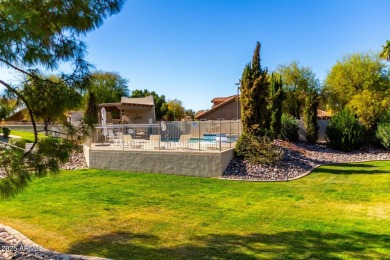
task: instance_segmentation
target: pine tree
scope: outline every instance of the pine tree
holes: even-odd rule
[[[85,91],[85,80],[90,73],[90,64],[85,60],[86,46],[83,40],[85,34],[101,26],[105,18],[119,12],[124,4],[124,0],[75,0],[47,1],[27,0],[23,1],[7,0],[2,0],[0,6],[0,37],[1,41],[0,48],[0,65],[11,69],[19,75],[22,80],[19,84],[12,84],[0,78],[0,85],[25,105],[31,120],[34,132],[34,141],[29,151],[10,149],[1,149],[0,164],[0,170],[4,176],[0,181],[0,197],[10,197],[21,191],[33,177],[44,177],[50,172],[55,173],[59,172],[59,164],[69,158],[72,147],[77,147],[69,140],[48,137],[38,140],[38,134],[35,119],[34,111],[40,105],[35,101],[31,102],[19,86],[28,85],[44,86],[42,92],[48,92],[53,88],[58,87],[59,83],[40,76],[40,70],[44,69],[47,73],[59,76],[62,84]],[[63,105],[65,100],[61,100],[60,105],[50,110],[50,114]],[[65,73],[60,69],[69,66],[70,73]]]
[[[316,143],[318,138],[319,127],[317,123],[317,111],[319,103],[318,95],[316,91],[315,90],[311,90],[306,97],[305,101],[304,116],[304,120],[307,134],[306,138],[308,143]]]
[[[257,42],[254,52],[251,64],[247,64],[244,69],[241,80],[241,117],[243,125],[243,129],[245,133],[257,136],[263,136],[269,131],[269,125],[267,105],[268,90],[267,69],[262,70],[260,63],[260,50],[261,46],[259,42]]]

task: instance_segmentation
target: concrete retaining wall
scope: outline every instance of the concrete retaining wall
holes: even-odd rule
[[[90,162],[89,156],[90,152],[89,154],[90,149],[89,146],[85,145],[83,147],[83,152],[86,163],[89,168],[90,166],[89,162]]]
[[[11,129],[11,135],[12,133],[12,129],[24,131],[29,131],[33,132],[33,128],[32,125],[4,125],[1,127],[6,127]],[[37,131],[41,131],[44,130],[44,126],[42,125],[37,125],[36,128],[37,126]]]
[[[126,151],[104,150],[89,150],[89,167],[91,168],[117,170],[137,172],[156,173],[162,173],[180,175],[204,177],[221,177],[223,173],[226,169],[230,161],[233,157],[233,149],[218,153],[220,152],[208,152],[208,153],[185,151],[163,151]],[[88,152],[86,149],[84,152]]]

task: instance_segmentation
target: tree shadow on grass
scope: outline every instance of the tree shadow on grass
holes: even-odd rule
[[[373,165],[365,163],[335,163],[334,165],[339,167],[348,168],[353,168],[351,167],[357,168],[361,167],[368,168],[378,168],[378,166]]]
[[[330,169],[327,167],[320,167],[315,170],[315,173],[319,173],[342,174],[386,174],[390,173],[390,170],[386,170],[385,171],[383,167],[377,167],[372,165],[360,163],[350,163],[346,164],[335,164],[330,166],[337,166],[336,168]]]
[[[221,235],[217,234],[193,238],[189,245],[167,247],[157,236],[124,232],[111,233],[75,243],[69,248],[68,253],[90,255],[96,255],[116,259],[336,259],[347,258],[370,259],[385,259],[390,253],[389,245],[390,241],[390,235],[381,235],[358,232],[343,234],[321,232],[306,230],[308,231],[295,231],[272,234],[253,234],[247,235],[225,234]]]

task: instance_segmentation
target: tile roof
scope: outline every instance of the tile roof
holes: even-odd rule
[[[210,109],[205,111],[196,113],[195,118],[195,119],[199,119],[198,118],[206,115],[218,109],[235,100],[237,96],[238,95],[234,95],[227,97],[224,98],[222,97],[215,98],[211,101],[214,102],[215,102],[216,98],[218,100],[224,100],[223,102],[219,104],[214,106]]]

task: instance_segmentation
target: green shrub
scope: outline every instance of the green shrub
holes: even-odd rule
[[[64,163],[69,159],[70,155],[74,148],[74,144],[70,141],[65,139],[52,137],[45,137],[39,139],[36,148],[35,153],[29,154],[28,158],[29,164],[35,171],[35,176],[40,177],[46,176],[49,172],[54,173],[58,173],[60,168],[60,163]]]
[[[376,136],[380,143],[385,149],[390,150],[390,122],[385,122],[383,123],[379,123],[377,127],[376,134]]]
[[[1,168],[4,175],[12,177],[6,178],[0,178],[0,198],[9,198],[14,196],[26,187],[29,181],[31,181],[31,177],[29,174],[29,169],[25,168],[24,157],[24,151],[17,149],[5,149],[1,151],[0,162]]]
[[[319,133],[319,127],[317,121],[317,111],[319,104],[319,100],[318,95],[315,90],[310,90],[307,94],[305,101],[304,114],[304,122],[306,130],[306,142],[311,143],[315,144],[317,142]]]
[[[336,113],[330,120],[326,130],[326,138],[328,146],[334,149],[345,151],[350,151],[359,148],[362,144],[362,140],[364,128],[355,117],[351,111],[347,110],[343,110],[343,111]]]
[[[9,140],[8,143],[10,144],[18,147],[24,149],[26,148],[26,140],[21,138],[13,138]]]
[[[376,136],[379,142],[385,149],[390,150],[390,110],[388,110],[380,119],[378,125],[377,124]]]
[[[37,152],[42,155],[48,158],[57,158],[59,162],[64,162],[68,160],[70,155],[70,154],[74,148],[74,147],[73,143],[65,139],[52,137],[44,137],[46,138],[41,138],[38,140],[37,147]]]
[[[262,137],[257,137],[253,135],[247,134],[242,134],[238,140],[235,148],[235,152],[237,156],[246,160],[251,163],[260,164],[274,163],[282,159],[283,155],[283,151],[279,148],[266,136]]]
[[[3,138],[8,139],[9,135],[11,131],[9,128],[4,127],[2,128]]]
[[[284,114],[282,116],[281,123],[282,121],[281,138],[284,140],[294,142],[298,141],[299,136],[298,131],[299,129],[298,122],[294,117]]]

